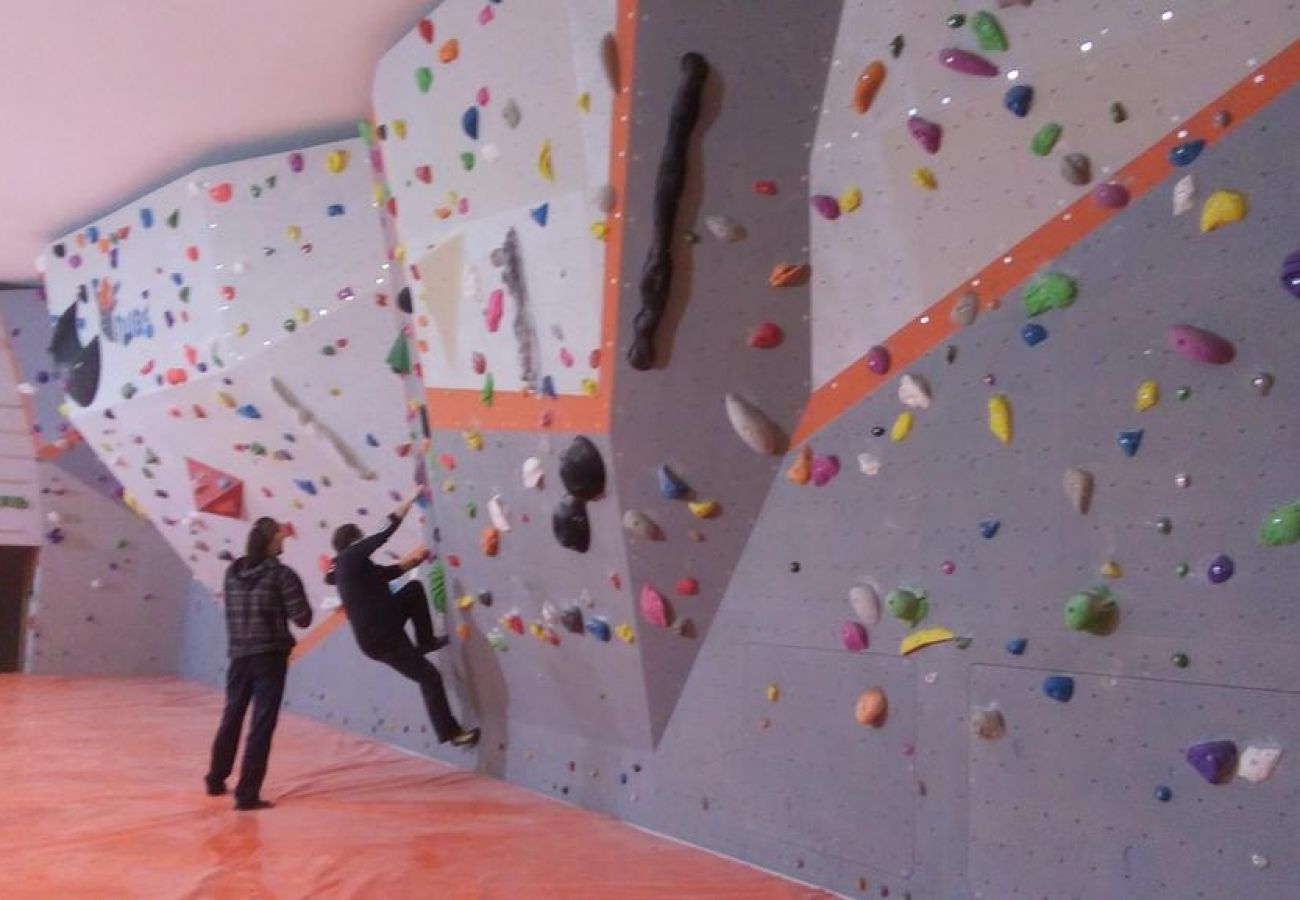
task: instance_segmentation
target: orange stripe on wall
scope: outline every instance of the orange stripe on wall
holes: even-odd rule
[[[573,395],[546,398],[520,391],[496,391],[490,407],[481,402],[479,390],[426,388],[427,413],[432,428],[533,431],[543,429],[602,433],[607,432],[614,379],[623,231],[623,202],[625,193],[632,93],[630,88],[634,66],[637,0],[618,0],[615,31],[619,54],[620,85],[612,106],[609,181],[615,192],[615,205],[607,221],[601,325],[601,353],[598,367],[594,371],[598,387],[595,396]],[[550,426],[541,425],[542,410],[550,410]]]
[[[1086,194],[921,313],[882,343],[890,350],[892,375],[876,376],[866,368],[864,355],[814,391],[791,440],[792,445],[805,441],[959,329],[948,318],[953,307],[966,292],[973,290],[981,297],[981,311],[996,308],[997,300],[1036,272],[1040,268],[1115,215],[1122,215],[1124,211],[1099,208]],[[1297,40],[1114,173],[1110,180],[1125,185],[1135,200],[1158,186],[1174,169],[1166,157],[1169,149],[1186,138],[1177,138],[1177,130],[1214,144],[1226,131],[1212,122],[1218,111],[1227,110],[1232,116],[1234,128],[1300,80],[1300,44]]]

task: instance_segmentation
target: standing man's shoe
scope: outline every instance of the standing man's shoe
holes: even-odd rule
[[[237,811],[254,811],[274,808],[274,804],[269,801],[258,799],[257,800],[246,802],[236,802],[233,808]]]

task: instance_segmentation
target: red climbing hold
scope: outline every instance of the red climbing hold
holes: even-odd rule
[[[697,580],[689,576],[685,576],[676,582],[676,592],[684,596],[695,596],[699,590],[699,585]]]
[[[750,347],[761,349],[768,349],[776,347],[782,343],[784,335],[782,330],[776,323],[768,321],[760,324],[754,328],[747,341]]]
[[[430,19],[426,18],[420,20],[417,26],[421,38],[427,43],[432,43],[434,36],[434,24]]]
[[[775,196],[778,192],[777,184],[773,181],[767,180],[759,180],[754,182],[753,188],[756,193],[767,196]]]
[[[231,199],[233,192],[230,182],[223,182],[210,187],[208,192],[209,196],[214,202],[223,203],[227,202]]]
[[[243,517],[243,481],[213,467],[186,457],[186,462],[195,508],[202,512],[239,519]]]

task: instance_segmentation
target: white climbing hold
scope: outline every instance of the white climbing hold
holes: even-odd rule
[[[928,409],[931,402],[931,392],[928,383],[922,378],[909,373],[902,376],[899,383],[898,394],[899,399],[904,405],[914,409]]]
[[[522,465],[522,477],[524,486],[529,489],[541,490],[543,484],[544,474],[543,464],[538,457],[529,457]]]
[[[1063,477],[1063,488],[1073,507],[1079,514],[1086,514],[1090,506],[1093,490],[1093,476],[1086,470],[1076,467],[1066,468]]]
[[[746,236],[746,230],[739,222],[725,215],[712,215],[705,218],[705,224],[710,233],[719,240],[729,243],[738,242]]]
[[[480,154],[486,162],[492,163],[498,160],[501,155],[501,149],[494,143],[488,143],[483,145],[480,150]]]
[[[1179,216],[1191,211],[1195,207],[1197,192],[1195,178],[1191,173],[1178,180],[1173,189],[1173,215]]]
[[[489,517],[493,526],[500,532],[507,532],[511,530],[511,527],[505,506],[499,495],[493,495],[488,502],[487,506]]]
[[[631,533],[652,541],[662,540],[664,536],[661,527],[644,512],[634,509],[629,509],[624,514],[622,521],[624,528]]]
[[[882,464],[880,460],[872,454],[864,452],[858,455],[858,465],[863,474],[873,476],[879,473]]]
[[[725,397],[726,412],[736,434],[754,451],[762,454],[773,455],[783,452],[785,444],[784,437],[777,426],[762,412],[747,401],[732,393],[728,393]]]
[[[1257,783],[1265,781],[1273,775],[1280,761],[1283,749],[1275,747],[1263,747],[1250,745],[1243,750],[1238,761],[1237,776],[1246,780]]]
[[[864,625],[871,626],[877,624],[881,617],[881,605],[877,589],[872,584],[860,583],[852,586],[849,592],[849,602],[855,614]]]

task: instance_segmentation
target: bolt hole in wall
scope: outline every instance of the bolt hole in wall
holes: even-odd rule
[[[39,550],[32,547],[0,546],[0,673],[18,672],[22,664],[23,646],[23,631],[27,605]]]

